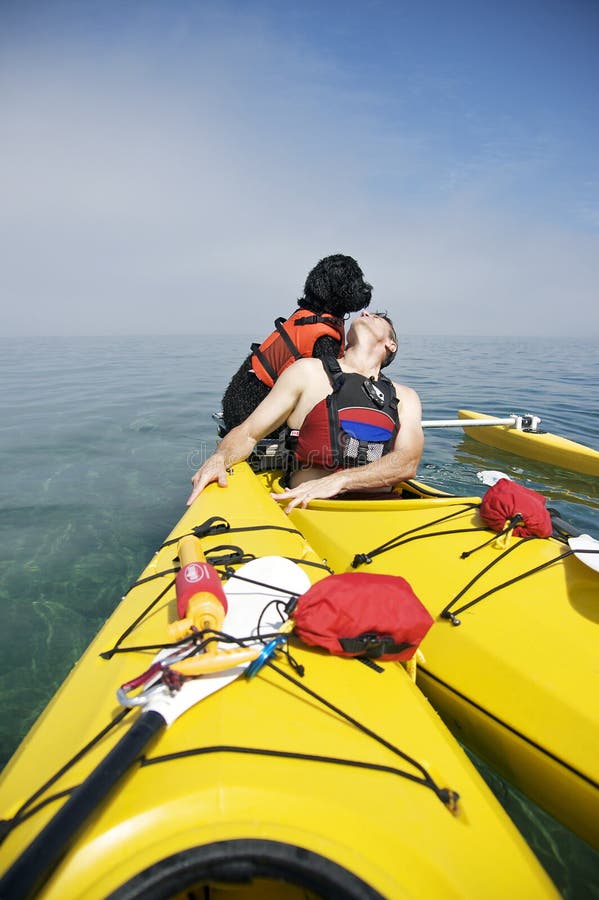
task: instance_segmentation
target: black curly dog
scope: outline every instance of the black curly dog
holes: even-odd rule
[[[346,315],[360,310],[368,306],[371,299],[372,287],[364,279],[363,273],[358,264],[351,256],[336,254],[324,258],[308,273],[304,288],[304,296],[298,300],[298,307],[319,315],[326,314],[343,320]],[[260,380],[251,368],[251,352],[229,383],[222,400],[223,424],[221,430],[223,434],[244,421],[267,395],[270,388]],[[317,338],[311,356],[321,358],[326,355],[338,356],[342,343],[331,336],[325,335]]]

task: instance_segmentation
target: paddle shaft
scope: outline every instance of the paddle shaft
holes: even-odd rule
[[[471,420],[463,419],[425,420],[420,423],[423,428],[431,427],[460,427],[464,428],[473,427],[506,426],[515,427],[517,423],[517,418],[514,416],[511,417],[501,418],[475,419]]]
[[[150,710],[143,713],[135,723],[98,765],[76,789],[60,809],[46,825],[0,880],[0,900],[25,900],[35,889],[43,884],[69,848],[77,833],[119,780],[123,777],[155,735],[166,726],[165,718],[157,712]]]
[[[558,513],[554,509],[548,508],[548,512],[550,513],[552,524],[555,532],[564,537],[568,538],[581,536],[583,532],[576,528],[560,517]]]

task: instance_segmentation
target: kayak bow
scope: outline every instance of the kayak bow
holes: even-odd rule
[[[280,607],[331,572],[246,465],[234,467],[227,490],[210,485],[191,506],[106,623],[0,778],[0,814],[6,819],[0,873],[16,864],[20,897],[39,889],[39,900],[126,898],[230,897],[316,900],[324,896],[363,900],[390,898],[555,897],[555,890],[516,830],[400,663],[384,660],[368,664],[331,655],[290,638],[289,651],[268,659],[253,679],[237,678],[237,669],[194,677],[174,693],[161,710],[189,690],[209,693],[160,733],[76,831],[50,875],[30,876],[17,861],[55,815],[70,819],[68,795],[103,763],[138,713],[133,709],[124,725],[115,714],[115,689],[122,685],[130,699],[156,661],[151,649],[181,652],[181,643],[163,645],[169,624],[198,612],[174,593],[173,563],[187,534],[199,537],[204,556],[225,580],[227,610],[222,630],[244,644],[271,639],[280,628]],[[2,899],[17,896],[12,879],[0,887]],[[301,568],[300,586],[279,568]],[[231,681],[223,691],[210,688],[230,676]],[[190,662],[212,655],[207,652],[189,658]],[[187,659],[168,666],[176,671]],[[461,803],[448,802],[458,793]]]
[[[548,432],[537,429],[541,419],[535,416],[513,416],[503,419],[485,416],[477,412],[462,409],[458,411],[458,418],[452,424],[459,425],[467,430],[468,435],[481,442],[526,458],[556,466],[586,475],[599,476],[599,452],[590,447]],[[430,427],[433,423],[423,422],[423,427]]]

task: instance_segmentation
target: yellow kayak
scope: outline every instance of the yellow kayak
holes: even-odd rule
[[[597,649],[599,614],[599,574],[574,555],[562,540],[512,538],[509,544],[493,539],[493,532],[484,528],[477,511],[481,499],[442,495],[414,482],[384,499],[312,501],[306,510],[296,509],[289,517],[336,573],[355,570],[402,575],[437,621],[421,645],[427,661],[419,667],[418,683],[456,735],[511,782],[593,846],[599,849],[599,671]],[[276,477],[271,475],[271,488],[279,489]],[[491,542],[462,558],[487,540]]]
[[[526,430],[503,424],[472,427],[465,426],[466,433],[471,437],[481,442],[512,453],[519,456],[545,463],[590,476],[599,477],[599,452],[590,447],[548,432],[537,430]],[[458,411],[458,417],[465,422],[490,421],[495,417],[487,416],[477,412],[462,409]]]
[[[221,630],[239,639],[240,616],[261,609],[259,629],[269,628],[273,595],[286,600],[299,586],[330,576],[321,555],[268,495],[268,481],[237,465],[226,489],[210,486],[186,513],[107,622],[5,769],[0,784],[0,815],[4,820],[4,838],[0,851],[0,896],[13,900],[31,894],[49,900],[200,897],[227,900],[246,898],[453,898],[556,897],[555,890],[522,839],[400,662],[368,664],[289,641],[291,660],[279,651],[248,681],[242,667],[181,682],[172,674],[186,662],[204,662],[207,652],[168,666],[170,680],[163,682],[156,654],[172,654],[167,627],[178,619],[174,581],[184,536],[197,532],[203,553],[223,577],[229,607]],[[198,692],[179,717],[156,733],[109,788],[98,784],[97,773],[107,771],[146,715],[168,717],[186,691]],[[147,692],[148,705],[125,712],[119,701],[133,703]],[[198,631],[177,647],[190,647],[204,635]],[[82,821],[75,828],[68,817],[75,808]],[[50,835],[55,844],[51,852],[44,846]],[[336,554],[331,552],[328,565],[337,565]]]

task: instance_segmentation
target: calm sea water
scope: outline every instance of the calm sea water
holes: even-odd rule
[[[183,511],[191,474],[215,443],[214,413],[228,380],[246,352],[251,338],[242,336],[33,339],[0,342],[0,467],[0,563],[0,766],[5,763],[78,657]],[[599,340],[547,340],[405,336],[390,376],[416,387],[422,398],[425,418],[450,418],[461,406],[500,416],[516,411],[538,413],[547,429],[599,448]],[[543,492],[573,525],[599,536],[599,485],[587,478],[514,458],[464,437],[461,429],[428,430],[420,478],[454,492],[483,493],[475,473],[481,469],[498,469]],[[599,855],[527,801],[483,765],[481,771],[567,899],[599,897]]]

